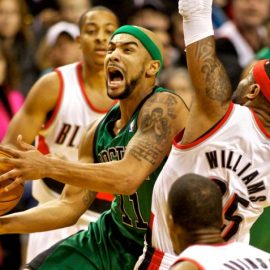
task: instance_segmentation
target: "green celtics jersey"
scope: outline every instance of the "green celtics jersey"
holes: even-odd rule
[[[158,168],[142,183],[137,192],[131,195],[124,195],[116,194],[111,206],[111,214],[114,221],[123,235],[128,238],[133,240],[142,245],[143,243],[144,235],[146,231],[150,217],[151,209],[152,192],[155,181],[163,166],[165,161],[165,159]],[[113,132],[114,123],[119,119],[121,115],[119,105],[115,105],[106,115],[97,128],[95,136],[95,154],[96,162],[101,163],[116,160],[121,160],[124,155],[126,147],[131,139],[137,131],[137,121],[140,110],[144,103],[153,93],[159,92],[170,91],[160,87],[156,87],[152,93],[141,102],[125,127],[115,136]]]

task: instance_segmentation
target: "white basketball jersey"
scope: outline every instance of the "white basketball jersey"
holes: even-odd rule
[[[228,111],[224,117],[214,128],[194,142],[187,145],[182,145],[176,141],[180,138],[176,137],[171,152],[167,161],[155,184],[152,199],[152,246],[162,251],[174,254],[166,223],[166,204],[169,191],[173,182],[181,176],[187,173],[196,173],[212,179],[220,186],[223,196],[224,228],[223,226],[222,235],[225,240],[249,241],[249,231],[252,225],[263,211],[263,208],[270,204],[270,134],[268,134],[255,114],[244,106],[231,104]]]
[[[70,160],[77,160],[78,146],[80,139],[85,128],[95,120],[103,116],[108,111],[102,111],[94,108],[85,91],[81,75],[81,63],[76,63],[61,67],[56,69],[56,71],[59,76],[61,88],[59,98],[55,109],[51,117],[43,127],[39,133],[37,144],[39,149],[44,153],[62,153]]]
[[[39,150],[44,154],[51,153],[59,153],[63,155],[68,159],[74,161],[78,160],[78,146],[84,129],[95,120],[103,116],[107,111],[102,111],[94,107],[87,96],[82,79],[82,67],[81,63],[76,63],[61,67],[56,69],[60,82],[60,92],[56,107],[47,122],[40,131],[36,140],[36,144]],[[68,227],[51,231],[30,234],[29,238],[27,254],[27,263],[38,254],[57,242],[83,229],[87,229],[89,222],[96,221],[100,214],[102,207],[108,209],[112,195],[98,193],[96,201],[99,205],[100,209],[96,209],[91,206],[91,210],[87,210],[80,218],[75,225]],[[41,204],[58,197],[61,189],[64,185],[53,181],[48,186],[48,181],[38,180],[40,181],[33,181],[32,188],[33,197]],[[49,95],[50,89],[47,89]]]
[[[174,264],[175,265],[178,263],[185,261],[189,261],[196,265],[198,269],[203,270],[242,270],[246,270],[255,269],[259,270],[266,269],[270,269],[270,254],[251,246],[242,243],[234,242],[232,243],[227,243],[215,245],[195,245],[191,246],[182,252],[179,256],[177,260]]]

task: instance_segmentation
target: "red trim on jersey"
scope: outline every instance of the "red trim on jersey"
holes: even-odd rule
[[[38,136],[38,144],[37,148],[42,154],[46,154],[50,153],[49,148],[46,142],[44,137],[42,136]]]
[[[151,261],[148,267],[147,266],[147,270],[159,270],[159,268],[161,264],[163,258],[165,254],[163,254],[165,253],[158,250],[155,250],[151,259]]]
[[[184,257],[180,259],[179,259],[173,263],[175,264],[171,265],[174,266],[179,263],[186,261],[190,262],[195,265],[197,265],[195,266],[199,269],[197,270],[205,270],[205,268],[196,261],[192,259]]]
[[[235,105],[231,102],[227,111],[222,120],[212,129],[203,136],[196,140],[190,143],[183,145],[178,141],[181,140],[181,139],[183,135],[183,130],[178,134],[175,137],[173,141],[173,143],[175,147],[183,150],[191,148],[195,146],[196,146],[204,141],[217,132],[224,124],[230,116],[234,106]]]
[[[97,192],[96,198],[101,199],[99,200],[104,200],[109,202],[113,201],[114,197],[112,194],[107,193],[103,193],[99,192],[98,194]]]
[[[95,107],[87,95],[86,92],[83,81],[82,74],[82,63],[79,63],[77,66],[77,75],[80,87],[83,95],[87,103],[92,110],[98,113],[104,114],[108,112],[108,110],[102,110]],[[113,100],[111,107],[117,103],[118,102],[116,99],[114,102]]]
[[[259,118],[253,110],[251,110],[252,113],[257,124],[259,128],[262,132],[267,138],[270,138],[270,133],[268,132]]]
[[[152,231],[154,219],[155,217],[153,213],[151,211],[148,227],[149,225],[149,227]]]
[[[265,69],[265,65],[269,62],[269,59],[266,59],[256,62],[253,68],[253,76],[256,83],[259,84],[260,88],[261,91],[268,101],[269,103],[270,101],[270,81]]]
[[[59,110],[63,95],[64,89],[64,82],[62,74],[58,69],[53,70],[56,72],[59,78],[60,84],[59,90],[59,94],[55,108],[54,108],[52,116],[47,121],[43,126],[42,129],[47,129],[53,122],[56,117]]]

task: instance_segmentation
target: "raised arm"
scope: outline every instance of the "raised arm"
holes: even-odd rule
[[[19,233],[29,233],[41,231],[45,231],[70,226],[76,223],[79,218],[88,208],[95,198],[95,193],[88,190],[73,186],[66,185],[62,192],[61,196],[59,198],[40,205],[25,211],[12,214],[0,217],[0,234]],[[89,163],[93,162],[92,148],[93,140],[93,135],[95,128],[92,124],[82,138],[81,147],[79,151],[79,158],[81,162]]]
[[[196,139],[210,128],[223,117],[227,110],[231,99],[231,86],[227,75],[215,52],[215,43],[211,16],[212,12],[212,0],[196,0],[192,1],[188,0],[179,0],[179,12],[183,17],[183,26],[188,68],[195,90],[195,94],[191,110],[192,122],[194,123],[189,123],[188,130],[192,129],[192,134],[188,134],[190,138]],[[196,127],[191,128],[190,126],[193,125],[196,120]]]
[[[122,160],[96,164],[76,163],[41,155],[36,150],[22,151],[8,149],[4,146],[0,146],[0,150],[5,150],[15,157],[11,159],[4,158],[0,158],[0,160],[13,164],[17,167],[4,175],[0,176],[0,181],[7,178],[35,179],[46,177],[50,177],[64,183],[86,188],[90,190],[118,194],[130,194],[134,193],[147,176],[151,174],[159,165],[161,161],[168,153],[171,147],[172,139],[185,125],[188,112],[181,99],[176,95],[169,93],[156,93],[146,102],[141,110],[138,122],[138,130],[127,146],[126,152]]]

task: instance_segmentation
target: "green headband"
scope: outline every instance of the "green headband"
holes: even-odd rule
[[[151,56],[153,60],[157,60],[159,61],[161,66],[160,69],[161,70],[163,63],[162,56],[160,51],[158,47],[155,43],[150,37],[137,27],[130,25],[125,25],[115,30],[111,37],[111,39],[117,34],[125,33],[133,36],[139,40],[143,45],[147,51],[148,51]]]

